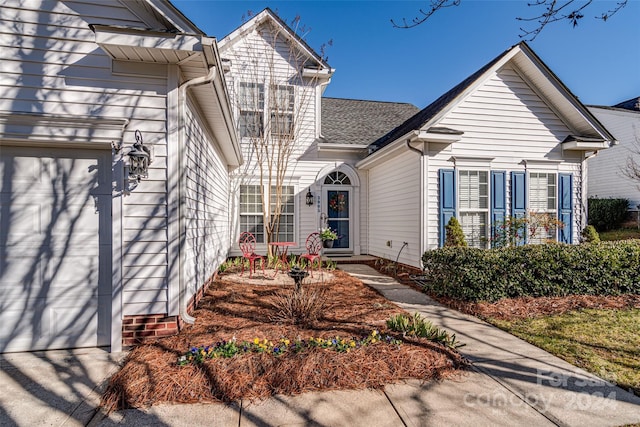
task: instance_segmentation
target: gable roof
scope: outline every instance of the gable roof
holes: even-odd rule
[[[625,101],[624,101],[620,103],[613,106],[615,108],[619,108],[636,111],[640,111],[640,97],[635,97]]]
[[[383,135],[389,130],[397,126],[419,110],[417,106],[407,103],[402,103],[347,99],[322,97],[321,127],[322,143],[353,145],[367,145]]]
[[[316,63],[317,68],[325,69],[331,72],[333,71],[327,62],[316,52],[283,20],[268,7],[218,41],[220,51],[224,51],[229,46],[241,38],[241,36],[261,25],[266,22],[270,22],[280,29],[287,38],[297,44],[297,47],[310,59]]]
[[[505,51],[419,112],[371,144],[371,154],[408,134],[421,129],[434,126],[442,117],[478,86],[508,62],[513,62],[530,84],[535,85],[541,97],[556,107],[554,110],[561,113],[560,117],[575,134],[614,141],[613,137],[542,61],[525,42],[521,42]]]

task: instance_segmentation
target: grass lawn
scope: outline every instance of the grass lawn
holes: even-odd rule
[[[445,377],[468,365],[455,349],[421,338],[405,338],[387,329],[386,320],[404,311],[358,280],[341,271],[332,271],[323,282],[316,281],[302,284],[307,297],[293,300],[293,280],[283,273],[274,276],[271,269],[265,277],[259,272],[250,280],[246,271],[243,277],[232,271],[225,272],[208,288],[194,313],[195,324],[186,326],[179,334],[137,347],[130,352],[121,370],[112,377],[101,402],[107,410],[151,405],[162,402],[183,403],[261,399],[276,394],[292,395],[315,390],[382,388],[386,384],[409,378],[426,380]],[[318,316],[303,322],[291,322],[286,315],[291,300],[313,306]],[[179,362],[185,354],[204,354],[212,348],[226,350],[244,349],[228,358],[229,353],[197,363],[188,362],[181,366]],[[400,345],[387,338],[387,334],[403,341]]]
[[[636,394],[640,396],[640,309],[636,308],[626,309],[584,309],[539,317],[507,319],[486,318],[493,324],[573,364],[627,389],[633,389]]]
[[[599,233],[600,239],[603,241],[612,241],[632,239],[640,239],[640,229],[636,228],[623,228],[625,229],[620,229],[608,231],[604,231]]]

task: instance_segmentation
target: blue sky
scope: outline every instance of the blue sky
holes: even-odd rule
[[[328,63],[337,70],[324,96],[412,103],[421,108],[427,105],[512,45],[519,42],[520,27],[530,25],[514,18],[536,16],[536,10],[520,0],[462,0],[460,6],[441,10],[423,24],[413,29],[398,29],[391,26],[390,19],[413,18],[420,7],[427,7],[428,1],[267,1],[173,0],[173,4],[209,36],[222,38],[242,23],[242,17],[250,10],[257,13],[268,6],[288,23],[298,15],[309,30],[304,40],[317,51],[322,44],[332,40],[334,45],[327,49]],[[587,10],[581,23],[574,29],[568,22],[556,23],[546,28],[535,40],[528,43],[548,66],[583,103],[590,105],[611,105],[640,95],[640,0],[629,0],[629,4],[606,23],[592,17],[613,7],[616,1],[597,0]]]

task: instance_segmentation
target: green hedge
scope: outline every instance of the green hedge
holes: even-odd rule
[[[595,226],[598,231],[605,231],[619,228],[626,218],[629,205],[629,199],[615,198],[608,199],[588,198],[588,224]]]
[[[621,241],[595,244],[573,245],[554,244],[542,245],[529,245],[517,247],[485,250],[472,248],[443,248],[426,252],[422,258],[425,274],[431,279],[424,289],[429,293],[469,301],[486,301],[493,302],[503,298],[530,296],[562,296],[575,294],[592,295],[616,295],[628,293],[640,293],[640,241]]]

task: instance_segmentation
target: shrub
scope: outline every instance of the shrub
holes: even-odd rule
[[[619,228],[626,217],[629,206],[629,200],[620,198],[616,199],[608,199],[588,198],[588,221],[589,225],[593,225],[599,232]]]
[[[298,289],[283,291],[275,295],[273,305],[276,312],[271,318],[272,321],[286,323],[306,325],[318,319],[322,314],[326,306],[325,291],[321,288],[308,288],[302,287]]]
[[[467,245],[463,231],[459,222],[455,217],[451,217],[448,223],[445,228],[446,229],[445,238],[445,246],[450,247],[466,247]]]
[[[425,338],[431,341],[436,342],[451,348],[457,348],[465,346],[456,340],[455,334],[450,335],[447,331],[434,326],[430,321],[423,319],[419,313],[415,313],[412,317],[404,314],[399,314],[388,319],[386,323],[391,330],[402,333],[405,336],[413,336]]]
[[[606,242],[596,245],[566,245],[560,244],[532,245],[485,250],[472,248],[443,248],[426,252],[422,258],[425,273],[432,279],[424,286],[426,291],[435,295],[470,301],[486,301],[493,302],[503,298],[553,296],[580,295],[618,295],[628,293],[640,293],[640,241],[622,241],[618,242]]]
[[[593,225],[589,225],[583,229],[581,233],[582,241],[585,243],[598,243],[600,242],[600,238],[598,233]]]

